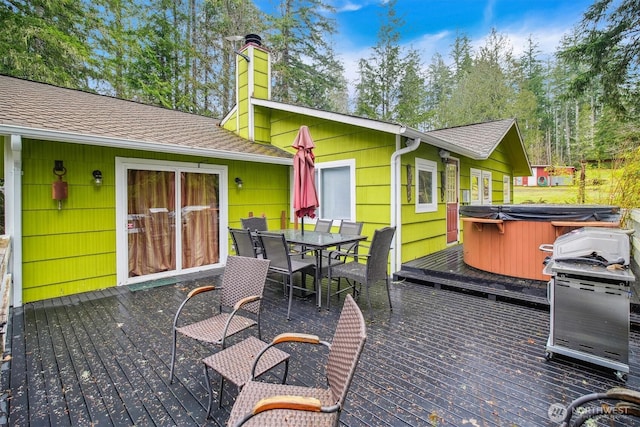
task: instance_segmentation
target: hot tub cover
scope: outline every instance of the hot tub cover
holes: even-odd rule
[[[523,204],[519,205],[495,205],[473,206],[461,206],[459,211],[462,216],[478,218],[509,220],[546,221],[596,221],[615,222],[620,220],[620,209],[616,206],[592,205],[542,205]]]

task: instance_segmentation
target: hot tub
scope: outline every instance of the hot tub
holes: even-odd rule
[[[486,206],[460,206],[460,213],[463,224],[463,247],[464,261],[467,265],[488,272],[520,278],[546,281],[549,277],[542,274],[544,258],[549,254],[539,250],[540,246],[553,244],[557,237],[574,229],[587,226],[596,227],[619,227],[620,216],[619,207],[596,205],[488,205]]]

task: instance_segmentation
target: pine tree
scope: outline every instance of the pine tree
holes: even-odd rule
[[[2,56],[0,63],[0,73],[53,84],[65,87],[85,89],[89,87],[89,69],[91,57],[91,50],[89,46],[87,29],[92,25],[87,22],[94,17],[88,3],[71,0],[50,1],[44,0],[15,0],[0,3],[0,52]]]
[[[268,43],[274,58],[272,70],[274,78],[273,98],[279,101],[317,108],[328,109],[335,107],[335,91],[347,93],[343,66],[337,58],[329,41],[335,30],[336,26],[333,20],[326,17],[324,12],[333,13],[334,9],[322,0],[281,0],[279,6],[279,15],[271,17],[270,22],[273,29],[268,35]]]

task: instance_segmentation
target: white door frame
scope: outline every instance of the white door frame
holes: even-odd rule
[[[118,286],[178,275],[191,272],[202,271],[217,268],[225,264],[228,253],[227,237],[228,223],[228,167],[224,165],[217,165],[133,158],[127,158],[115,157],[116,187],[116,255],[117,282]],[[176,173],[184,172],[201,173],[213,173],[219,175],[219,238],[220,246],[219,251],[220,255],[219,263],[215,264],[187,269],[179,268],[175,270],[130,278],[128,277],[129,263],[128,259],[127,206],[128,197],[127,192],[127,169],[172,171]],[[180,254],[182,245],[180,227],[176,229],[176,254]],[[178,186],[180,180],[176,178],[176,206],[179,206],[180,193]],[[181,223],[181,210],[176,208],[176,222]],[[178,261],[177,266],[182,265]]]

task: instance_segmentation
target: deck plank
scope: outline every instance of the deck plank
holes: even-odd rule
[[[560,356],[546,362],[544,357],[549,325],[548,310],[539,306],[518,304],[404,281],[392,283],[393,312],[389,311],[386,294],[380,285],[372,291],[373,319],[367,319],[366,301],[359,301],[367,320],[368,338],[340,421],[343,426],[417,426],[424,425],[531,426],[550,425],[546,414],[551,403],[567,403],[580,395],[621,385],[610,370]],[[222,409],[214,405],[211,420],[205,420],[207,398],[201,359],[216,349],[189,339],[181,339],[176,381],[170,385],[171,326],[175,311],[189,291],[199,285],[216,282],[214,277],[194,280],[132,292],[126,288],[115,288],[31,304],[15,310],[9,325],[11,369],[2,372],[3,389],[10,390],[7,419],[9,425],[225,425],[237,391],[231,384],[224,387]],[[314,297],[294,299],[291,322],[286,320],[287,303],[280,286],[267,284],[263,306],[263,340],[268,340],[285,331],[312,333],[331,340],[344,297],[333,297],[331,311],[316,309]],[[322,385],[327,349],[301,344],[282,348],[292,355],[288,383],[300,385]],[[640,389],[640,334],[634,327],[630,337],[630,372],[627,387]],[[205,316],[217,305],[217,296],[194,301],[190,316]],[[217,399],[218,378],[212,374],[212,385]],[[279,382],[279,374],[269,375],[263,380]],[[68,414],[55,413],[66,407]],[[91,381],[83,382],[88,371]]]

